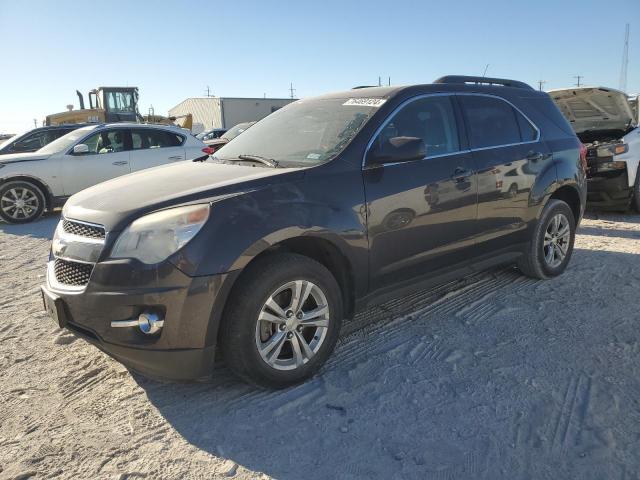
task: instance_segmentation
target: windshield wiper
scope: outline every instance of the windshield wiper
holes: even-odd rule
[[[264,157],[257,155],[253,155],[250,154],[246,155],[237,155],[239,160],[251,161],[259,163],[276,168],[279,166],[279,162],[276,160]]]

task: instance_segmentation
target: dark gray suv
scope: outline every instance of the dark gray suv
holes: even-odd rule
[[[512,80],[450,76],[426,85],[359,89],[299,100],[268,116],[211,156],[132,174],[87,189],[68,199],[54,237],[43,296],[46,308],[61,327],[66,327],[132,368],[152,376],[191,380],[211,374],[216,350],[236,374],[254,384],[278,389],[302,381],[317,371],[334,349],[343,320],[365,306],[496,265],[515,263],[524,274],[543,279],[562,274],[571,259],[575,231],[583,213],[586,194],[584,148],[547,94]]]

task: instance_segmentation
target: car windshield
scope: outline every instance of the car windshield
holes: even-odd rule
[[[13,142],[23,135],[24,135],[24,133],[20,133],[8,138],[8,139],[0,141],[0,149],[1,149],[5,146]]]
[[[84,137],[92,131],[95,127],[90,127],[88,128],[80,128],[64,135],[39,150],[38,153],[49,155],[57,153],[68,149],[75,145],[77,141]]]
[[[243,155],[252,155],[276,160],[282,166],[310,166],[325,162],[333,158],[345,148],[375,111],[378,106],[384,103],[383,99],[372,99],[327,98],[319,99],[300,100],[278,110],[251,127],[245,133],[223,147],[215,154],[214,159],[218,158],[224,160],[236,159]]]

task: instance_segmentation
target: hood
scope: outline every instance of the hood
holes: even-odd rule
[[[134,218],[155,210],[181,204],[200,201],[204,202],[258,188],[273,183],[291,179],[290,174],[302,173],[300,168],[268,168],[206,162],[192,162],[186,161],[148,169],[113,179],[86,189],[72,196],[65,204],[63,215],[68,218],[104,225],[107,231],[121,230]]]
[[[618,90],[602,87],[582,87],[578,88],[550,90],[548,93],[571,124],[575,132],[579,134],[587,131],[600,130],[618,130],[625,131],[636,122],[631,106],[626,94]]]
[[[20,153],[8,154],[0,155],[0,164],[7,164],[21,162],[26,161],[30,161],[43,160],[48,158],[51,154],[44,154],[36,152],[24,153]]]

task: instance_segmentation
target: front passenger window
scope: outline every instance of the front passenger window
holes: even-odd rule
[[[447,96],[433,96],[418,99],[411,102],[394,115],[381,131],[373,144],[374,148],[384,149],[386,143],[396,137],[416,137],[422,139],[426,146],[427,158],[435,156],[458,152],[460,148],[457,127],[451,99]]]
[[[104,154],[121,152],[125,150],[124,139],[124,132],[120,130],[113,130],[109,131],[105,131],[99,132],[91,136],[82,142],[88,146],[89,150],[88,154]]]

